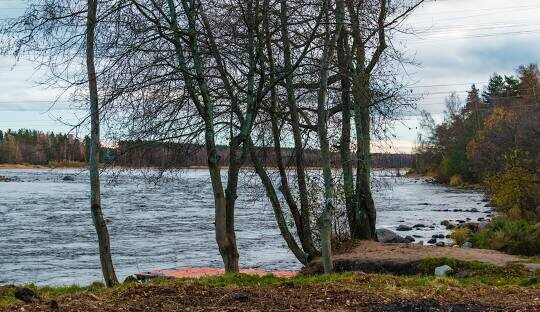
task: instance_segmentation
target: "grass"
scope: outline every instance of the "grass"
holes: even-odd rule
[[[290,279],[268,275],[263,277],[241,274],[231,274],[193,279],[153,279],[143,283],[133,282],[124,283],[114,288],[106,289],[102,283],[95,283],[88,286],[48,287],[38,287],[34,285],[25,285],[36,292],[39,297],[46,300],[55,299],[79,293],[91,293],[95,295],[116,295],[132,287],[153,286],[190,286],[222,288],[227,287],[269,287],[273,288],[286,287],[314,287],[337,286],[341,288],[358,289],[372,293],[383,294],[387,296],[406,296],[439,295],[445,292],[450,288],[463,290],[496,287],[527,287],[540,288],[540,272],[531,272],[524,270],[522,266],[514,265],[503,267],[499,267],[475,261],[465,261],[448,258],[429,258],[422,261],[420,265],[422,274],[411,276],[400,276],[388,274],[368,274],[356,272],[351,272],[323,275],[304,276],[300,275]],[[445,264],[450,265],[455,271],[467,273],[462,278],[452,277],[436,277],[432,275],[434,268]],[[0,307],[8,305],[18,301],[14,296],[15,286],[0,286]]]

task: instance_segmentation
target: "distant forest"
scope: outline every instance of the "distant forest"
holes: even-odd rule
[[[86,163],[88,158],[87,153],[88,137],[80,139],[73,135],[25,129],[15,131],[9,130],[5,132],[0,130],[0,163],[9,164],[20,164],[45,165],[79,162]],[[145,167],[161,167],[166,168],[207,166],[207,155],[204,146],[192,144],[186,144],[140,141],[120,141],[115,148],[103,147],[101,151],[101,162],[122,166]],[[413,155],[404,154],[377,153],[372,155],[372,166],[378,168],[397,168],[412,167]],[[272,166],[276,164],[275,155],[272,148],[266,147],[258,147],[258,155],[265,166]],[[305,162],[307,167],[319,167],[321,162],[319,150],[305,150]],[[220,164],[224,166],[228,164],[229,152],[228,146],[218,146],[218,153],[220,157]],[[294,166],[293,149],[284,148],[282,152],[284,160],[289,160],[288,166]],[[334,152],[332,163],[339,163],[339,155]],[[246,165],[251,164],[248,159]]]

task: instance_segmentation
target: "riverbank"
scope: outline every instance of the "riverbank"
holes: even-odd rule
[[[517,310],[540,311],[540,285],[537,278],[514,271],[486,272],[482,279],[477,276],[460,278],[450,277],[437,277],[425,275],[401,276],[382,274],[350,273],[308,276],[301,275],[293,278],[280,278],[273,276],[226,275],[197,279],[151,280],[143,283],[131,282],[109,289],[97,284],[87,287],[49,288],[31,288],[39,298],[30,303],[24,303],[14,298],[15,287],[0,287],[0,311],[208,311],[334,311],[338,310],[387,311],[484,311]]]

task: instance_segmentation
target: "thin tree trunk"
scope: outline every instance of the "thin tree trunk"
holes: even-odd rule
[[[287,99],[291,116],[294,145],[295,160],[300,202],[300,206],[302,225],[302,230],[300,238],[302,246],[307,253],[311,255],[317,254],[316,248],[314,247],[311,228],[311,213],[309,205],[306,179],[306,175],[303,151],[303,145],[300,126],[299,115],[293,85],[293,79],[292,75],[288,75],[285,80],[286,85]],[[285,72],[291,71],[292,66],[290,46],[288,31],[287,27],[288,19],[288,10],[286,0],[281,0],[280,19],[281,17],[281,30],[284,54],[284,60]]]
[[[303,264],[307,264],[308,260],[307,255],[298,245],[294,237],[289,230],[275,189],[267,173],[263,167],[257,156],[256,149],[250,139],[249,145],[251,157],[253,163],[256,171],[260,178],[272,206],[280,232],[290,249],[298,260]]]
[[[333,54],[337,39],[341,32],[341,28],[343,24],[343,4],[341,0],[336,0],[336,29],[331,33],[328,12],[326,16],[326,30],[323,53],[320,62],[320,83],[318,91],[318,100],[317,129],[321,154],[322,167],[324,184],[324,197],[325,203],[320,222],[320,235],[322,259],[325,274],[333,272],[332,251],[331,243],[332,239],[332,218],[334,210],[335,194],[331,164],[330,160],[331,156],[328,136],[327,131],[328,111],[326,107],[328,88],[328,69],[331,58]]]
[[[356,214],[354,204],[354,186],[353,169],[351,155],[351,98],[350,67],[350,58],[347,53],[348,48],[347,44],[348,38],[347,32],[343,28],[338,40],[337,51],[338,64],[340,76],[341,84],[342,123],[340,143],[340,156],[343,173],[346,212],[347,212],[348,221],[351,238],[354,238]]]
[[[100,134],[100,122],[98,100],[97,79],[94,60],[94,50],[95,32],[97,9],[97,0],[88,0],[87,27],[87,36],[86,40],[87,46],[86,57],[87,69],[89,84],[90,104],[91,118],[91,136],[89,156],[89,164],[91,191],[91,211],[94,225],[97,233],[101,266],[106,286],[110,287],[118,284],[112,260],[111,251],[110,240],[106,222],[103,216],[100,195],[100,181],[98,164],[99,160]]]

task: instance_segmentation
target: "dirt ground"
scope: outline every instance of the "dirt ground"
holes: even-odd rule
[[[531,270],[540,270],[540,264],[536,263],[527,263],[527,260],[521,257],[506,254],[492,250],[469,248],[468,249],[447,247],[426,246],[415,244],[384,244],[372,241],[357,241],[350,242],[339,248],[333,259],[336,264],[336,269],[340,271],[354,271],[356,266],[357,270],[367,269],[366,272],[388,272],[408,274],[416,274],[415,268],[414,264],[423,259],[428,258],[437,258],[444,257],[467,261],[478,261],[498,266],[503,266],[513,263],[521,263],[527,268]],[[319,260],[316,260],[301,271],[304,273],[321,273],[322,266]]]
[[[288,285],[274,286],[236,287],[216,287],[197,285],[138,285],[119,292],[83,293],[73,295],[54,301],[47,301],[31,304],[19,304],[11,306],[2,311],[165,311],[540,311],[540,290],[525,288],[483,288],[474,290],[451,286],[435,295],[421,296],[415,295],[400,297],[388,297],[376,292],[365,289],[343,285],[309,286]]]

